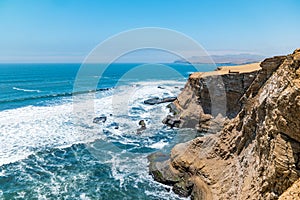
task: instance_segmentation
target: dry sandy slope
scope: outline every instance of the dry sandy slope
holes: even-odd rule
[[[248,64],[236,66],[229,66],[217,67],[219,68],[215,71],[207,72],[198,72],[191,74],[190,78],[199,78],[199,76],[203,77],[217,75],[221,75],[233,73],[248,73],[259,70],[261,69],[260,64],[261,63],[251,63],[253,64]]]

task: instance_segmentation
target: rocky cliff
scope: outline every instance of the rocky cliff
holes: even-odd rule
[[[262,199],[266,200],[275,199],[285,199],[292,198],[299,199],[299,185],[297,181],[300,177],[300,50],[296,50],[292,55],[276,57],[267,59],[260,64],[261,69],[245,84],[240,84],[243,80],[237,75],[238,94],[230,101],[229,89],[226,89],[227,106],[226,115],[230,118],[238,112],[236,117],[225,121],[224,126],[218,133],[196,138],[190,142],[178,144],[173,148],[169,159],[160,157],[156,155],[151,155],[150,171],[156,180],[172,186],[174,191],[183,197],[191,195],[192,199]],[[197,74],[191,76],[184,90],[175,103],[176,116],[181,116],[181,127],[191,119],[196,118],[191,125],[200,127],[204,120],[201,121],[203,113],[210,115],[209,108],[203,109],[204,105],[209,107],[209,102],[205,105],[206,97],[202,98],[201,78]],[[228,85],[237,85],[233,79]],[[234,103],[238,107],[233,107]]]
[[[168,106],[174,114],[174,116],[168,116],[163,122],[171,126],[195,128],[202,132],[215,132],[223,125],[224,117],[232,118],[236,116],[243,106],[243,101],[240,100],[261,69],[260,63],[254,63],[240,66],[230,67],[219,67],[216,71],[203,73],[199,72],[195,73],[190,76],[184,89],[182,92],[173,103]]]
[[[279,200],[296,200],[300,199],[300,178],[295,182],[294,182],[292,186],[282,194],[279,198]]]

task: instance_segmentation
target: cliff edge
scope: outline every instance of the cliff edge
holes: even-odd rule
[[[174,116],[169,116],[162,122],[171,126],[176,126],[182,128],[195,128],[201,132],[217,132],[223,125],[225,118],[229,118],[230,119],[236,116],[241,109],[243,105],[241,98],[245,93],[257,75],[262,69],[259,62],[240,66],[220,67],[215,71],[211,72],[198,72],[191,74],[186,84],[184,89],[174,102],[169,105],[170,109]]]
[[[173,186],[173,190],[181,196],[189,196],[193,199],[256,199],[270,200],[275,199],[286,199],[284,195],[292,194],[299,197],[299,185],[297,181],[300,177],[300,48],[291,55],[269,58],[260,63],[258,70],[242,73],[234,73],[235,77],[229,78],[233,73],[218,74],[224,81],[227,102],[226,113],[227,120],[223,121],[224,127],[215,134],[210,134],[204,137],[199,137],[189,142],[176,145],[171,152],[170,158],[156,159],[161,155],[151,155],[150,160],[150,172],[157,181]],[[188,126],[195,127],[201,130],[201,125],[210,126],[213,124],[205,124],[204,116],[208,121],[217,117],[209,111],[210,100],[204,91],[206,86],[200,87],[211,75],[207,76],[198,73],[191,75],[185,88],[171,107],[174,112],[174,117],[180,120],[180,127]],[[246,81],[242,79],[246,77]]]

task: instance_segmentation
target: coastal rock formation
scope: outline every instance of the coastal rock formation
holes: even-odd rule
[[[164,103],[172,102],[176,100],[176,97],[172,97],[162,98],[155,97],[155,98],[148,99],[144,101],[144,104],[154,105]]]
[[[280,196],[279,200],[295,200],[300,199],[300,177],[293,185]]]
[[[99,116],[101,117],[96,117],[93,119],[93,123],[99,124],[104,123],[106,122],[107,118],[106,116]]]
[[[261,199],[266,200],[299,198],[300,158],[300,48],[290,55],[270,58],[260,64],[261,69],[237,102],[242,104],[241,110],[235,118],[225,121],[224,128],[216,134],[211,134],[201,138],[196,138],[189,142],[176,145],[172,150],[169,158],[160,160],[157,154],[150,164],[150,171],[156,180],[172,186],[174,191],[182,196],[189,196],[193,199],[238,199]],[[188,95],[199,89],[196,82],[185,87],[185,97],[181,94],[178,98],[177,107],[181,106],[180,113],[185,113],[188,108],[183,102],[195,102],[196,109],[200,109],[197,114],[202,112],[202,107],[196,104],[198,95]],[[239,109],[227,109],[228,116]]]
[[[142,132],[142,131],[146,130],[146,124],[144,120],[140,120],[138,124],[141,126],[138,130],[137,128],[137,134],[141,134]]]
[[[176,126],[181,127],[196,128],[202,132],[215,132],[223,125],[224,117],[232,118],[235,117],[242,107],[243,101],[240,100],[261,69],[260,64],[257,63],[231,67],[219,67],[215,72],[206,72],[202,73],[200,72],[194,73],[190,76],[184,89],[174,102],[169,105],[170,110],[174,113],[173,120],[181,123]],[[163,123],[172,126],[172,124],[167,124],[168,120],[164,120]],[[171,119],[169,115],[167,119]]]

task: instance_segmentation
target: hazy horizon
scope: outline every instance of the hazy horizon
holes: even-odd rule
[[[265,56],[281,55],[291,53],[295,49],[300,47],[300,27],[296,25],[300,18],[299,8],[300,2],[295,0],[280,1],[276,0],[267,0],[262,2],[258,0],[250,1],[183,1],[178,0],[172,1],[132,1],[128,2],[118,1],[72,1],[68,0],[64,1],[50,0],[38,1],[30,0],[25,2],[20,0],[10,1],[0,1],[0,22],[2,30],[0,41],[0,63],[81,63],[93,48],[108,38],[121,32],[133,29],[147,27],[159,27],[174,30],[191,37],[212,55],[219,55],[247,53]],[[169,62],[174,58],[170,55],[153,53],[150,61]],[[142,60],[149,61],[146,54],[140,53],[127,56],[127,62],[138,62]]]

